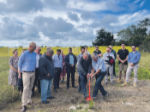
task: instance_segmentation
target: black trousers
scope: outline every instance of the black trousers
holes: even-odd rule
[[[35,86],[37,86],[39,94],[41,91],[40,82],[39,77],[40,73],[39,68],[36,68],[35,71],[35,77],[34,84],[32,90],[33,95],[34,94]]]
[[[67,87],[69,87],[70,79],[70,75],[71,73],[71,77],[72,87],[76,85],[74,83],[75,79],[75,75],[74,68],[72,67],[70,67],[70,71],[67,71],[67,85],[66,83]]]
[[[115,61],[113,64],[113,75],[116,76],[115,67]]]
[[[58,89],[59,87],[59,81],[61,72],[61,68],[55,68],[55,74],[53,83],[54,87],[54,89]]]

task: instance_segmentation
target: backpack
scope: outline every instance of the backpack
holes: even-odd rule
[[[105,61],[109,63],[107,64],[113,65],[114,61],[114,60],[111,56],[107,56],[109,60]]]

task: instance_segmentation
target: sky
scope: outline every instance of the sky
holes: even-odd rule
[[[78,46],[85,45],[92,46],[92,42],[96,37],[96,33],[99,29],[103,28],[107,31],[112,32],[117,39],[116,33],[123,29],[132,24],[136,24],[137,22],[146,18],[150,18],[150,0],[0,0],[0,46],[7,46],[12,47],[23,46],[27,46],[32,41],[36,42],[37,46],[63,46],[61,47],[70,46]]]

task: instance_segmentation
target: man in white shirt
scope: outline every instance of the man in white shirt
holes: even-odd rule
[[[110,74],[110,81],[112,85],[113,83],[113,63],[111,64],[107,61],[109,61],[109,57],[110,57],[114,60],[115,60],[114,55],[114,54],[110,52],[110,48],[108,46],[106,49],[107,52],[104,54],[103,53],[103,58],[105,62],[106,69],[107,73],[105,77],[105,84],[107,84],[108,80],[108,71]]]
[[[57,49],[57,54],[53,56],[53,58],[55,70],[54,83],[53,81],[54,85],[54,92],[57,92],[57,89],[61,89],[59,87],[59,84],[60,80],[59,82],[60,78],[61,71],[63,68],[63,58],[62,60],[61,50],[59,49]]]
[[[88,46],[85,46],[85,52],[89,53],[87,54],[90,55],[90,52],[88,50]]]
[[[35,79],[32,91],[32,97],[34,94],[35,87],[36,85],[38,89],[38,93],[42,92],[41,91],[40,85],[39,74],[40,76],[39,72],[40,74],[39,67],[39,59],[41,58],[42,54],[40,54],[41,50],[41,49],[38,45],[38,48],[37,46],[35,50],[36,56],[36,62],[35,75]]]

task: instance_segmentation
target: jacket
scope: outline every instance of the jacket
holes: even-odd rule
[[[69,56],[70,54],[67,54],[65,57],[65,61],[66,69],[67,72],[70,72],[70,68],[71,66],[69,62]],[[74,64],[73,71],[71,72],[75,72],[75,68],[77,61],[77,59],[75,55],[73,54],[72,53],[71,55],[73,55],[74,59]]]
[[[51,57],[51,59],[47,56],[46,56],[45,52],[40,59],[39,61],[39,65],[40,77],[39,77],[41,81],[43,79],[50,80],[54,78],[55,71],[54,67],[54,63],[52,59]],[[47,76],[49,72],[50,76],[48,78]]]

